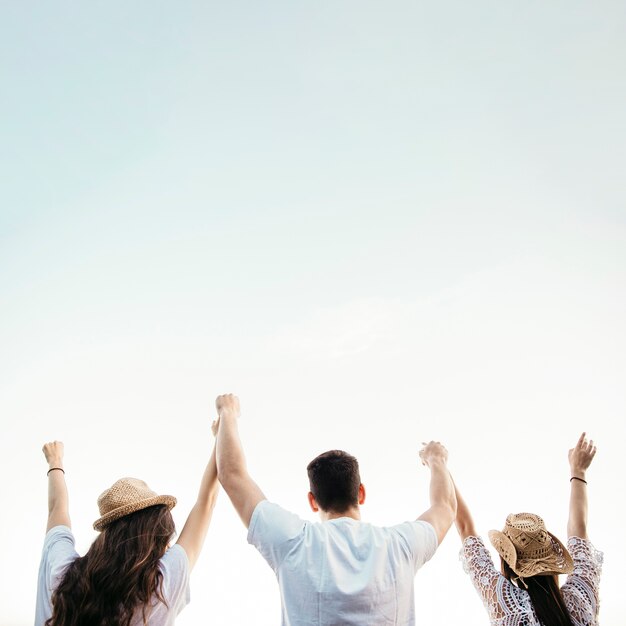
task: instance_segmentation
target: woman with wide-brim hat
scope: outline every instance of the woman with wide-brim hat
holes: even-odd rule
[[[501,557],[501,574],[497,571],[482,539],[477,535],[469,509],[457,489],[457,508],[456,527],[463,542],[461,557],[465,567],[488,612],[491,626],[597,626],[599,602],[599,584],[603,554],[595,549],[587,537],[587,491],[586,472],[596,453],[596,447],[583,433],[574,448],[569,451],[571,477],[567,548],[548,530],[540,516],[530,513],[512,514],[508,516],[502,531],[489,531],[489,539]],[[568,574],[566,582],[559,588],[558,574]]]
[[[121,478],[97,498],[100,516],[92,526],[100,533],[82,558],[76,551],[70,523],[64,465],[64,447],[62,442],[55,441],[42,446],[48,466],[48,497],[49,511],[47,529],[39,571],[35,626],[109,626],[172,626],[178,614],[189,602],[189,576],[200,554],[211,519],[219,487],[214,447],[201,481],[198,497],[175,544],[169,545],[176,532],[171,512],[177,501],[173,496],[156,494],[144,481],[134,478]],[[215,436],[218,426],[214,421],[212,429]]]

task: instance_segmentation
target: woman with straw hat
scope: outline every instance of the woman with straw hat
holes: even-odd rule
[[[176,531],[170,510],[176,505],[176,499],[169,495],[158,495],[143,481],[133,478],[121,478],[98,497],[100,516],[93,525],[99,534],[83,558],[75,550],[68,509],[68,494],[63,463],[64,451],[63,443],[55,441],[42,446],[48,466],[48,499],[49,511],[47,529],[39,572],[35,626],[140,626],[169,626],[174,624],[177,615],[189,601],[189,575],[201,551],[217,497],[218,487],[215,448],[202,477],[197,501],[191,511],[175,545],[168,546]],[[212,429],[215,436],[217,427],[215,421]]]
[[[599,602],[598,593],[603,553],[597,552],[587,537],[587,490],[586,472],[597,451],[592,441],[587,441],[583,432],[574,448],[569,451],[571,478],[567,549],[555,536],[548,532],[542,519],[537,515],[529,513],[512,514],[507,517],[503,531],[489,531],[489,539],[501,557],[502,574],[498,573],[481,538],[477,536],[472,518],[467,505],[457,490],[457,510],[456,527],[463,542],[462,557],[465,568],[484,603],[493,626],[597,626]],[[568,574],[565,584],[559,588],[558,574]]]

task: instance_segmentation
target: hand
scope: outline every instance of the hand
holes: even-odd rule
[[[590,465],[596,453],[596,447],[592,440],[587,441],[585,432],[583,432],[574,448],[569,450],[568,457],[572,476],[576,476],[580,478],[584,478],[586,470]]]
[[[50,467],[63,467],[64,448],[64,444],[58,440],[44,444],[42,451]]]
[[[216,402],[216,407],[218,414],[218,420],[223,417],[227,417],[231,416],[237,419],[240,415],[240,410],[239,399],[234,394],[225,394],[217,397]]]
[[[422,442],[423,448],[418,452],[423,465],[429,466],[434,462],[441,461],[446,464],[448,457],[448,452],[444,446],[439,442],[431,441],[428,443]]]

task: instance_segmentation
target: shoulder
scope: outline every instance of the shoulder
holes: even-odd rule
[[[573,572],[569,574],[565,583],[561,588],[567,606],[571,614],[585,614],[590,624],[597,615],[599,604],[599,586],[602,573],[603,553],[596,549],[590,541],[577,537],[569,537],[567,547],[573,559]]]
[[[419,520],[408,521],[382,529],[385,532],[396,539],[404,553],[413,563],[416,569],[422,565],[432,557],[438,548],[438,542],[437,535],[433,527],[430,523]]]
[[[59,542],[67,543],[74,547],[75,541],[74,536],[70,528],[64,525],[59,525],[52,528],[46,533],[44,541],[44,550]]]
[[[190,601],[190,589],[189,585],[190,577],[189,561],[186,553],[183,547],[178,544],[174,544],[168,549],[159,562],[159,568],[163,575],[163,587],[165,598],[167,602],[167,611],[171,611],[175,615],[179,613]]]
[[[48,562],[52,567],[57,566],[62,566],[73,560],[79,556],[75,549],[75,538],[70,528],[66,526],[60,525],[52,528],[47,532],[44,541],[42,553],[42,559]]]
[[[248,541],[252,544],[254,538],[260,534],[271,531],[273,529],[280,529],[280,534],[294,535],[302,531],[307,523],[297,515],[287,510],[275,503],[265,500],[261,500],[256,506],[252,514],[248,531]]]
[[[75,549],[75,540],[70,528],[66,526],[55,526],[49,530],[46,534],[42,551],[40,566],[40,576],[42,584],[51,591],[58,586],[68,566],[78,558],[79,556]]]
[[[288,511],[277,504],[262,499],[256,506],[252,514],[249,525],[247,539],[249,543],[255,546],[275,571],[280,566],[286,555],[294,546],[300,544],[305,535],[306,530],[311,524],[303,520],[297,515]]]
[[[408,521],[389,527],[388,530],[401,536],[412,542],[416,542],[419,544],[425,544],[431,546],[435,549],[439,546],[436,532],[433,526],[428,522],[421,520],[414,520]]]
[[[183,572],[188,571],[189,567],[189,561],[186,553],[183,547],[178,544],[174,544],[167,550],[159,562],[160,567],[164,572],[171,573],[178,571]]]

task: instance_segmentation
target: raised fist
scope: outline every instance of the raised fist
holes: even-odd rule
[[[433,461],[440,460],[447,463],[448,456],[448,452],[444,446],[439,442],[431,441],[428,443],[422,442],[424,446],[419,452],[419,457],[424,465],[429,466]]]
[[[218,415],[218,419],[231,416],[237,418],[240,416],[240,406],[238,397],[232,394],[225,394],[217,397],[216,402],[216,407]]]

